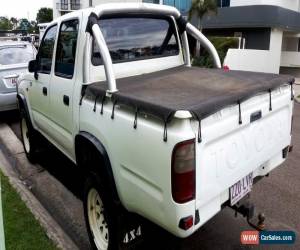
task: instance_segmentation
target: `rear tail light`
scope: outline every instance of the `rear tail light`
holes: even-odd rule
[[[184,203],[194,199],[195,197],[195,139],[179,143],[174,147],[172,157],[172,195],[175,202],[180,203]]]

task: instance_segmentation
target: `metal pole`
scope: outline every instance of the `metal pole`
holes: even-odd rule
[[[92,27],[93,34],[96,41],[100,50],[100,51],[104,66],[106,77],[108,84],[108,92],[111,93],[117,92],[115,76],[114,74],[112,60],[109,51],[107,47],[102,33],[98,24],[94,24]]]
[[[188,40],[187,36],[187,32],[185,30],[182,35],[182,39],[184,52],[184,57],[186,66],[191,67],[190,54]]]
[[[1,177],[0,179],[0,250],[5,250],[5,239],[4,232],[3,221],[2,204],[2,194],[1,181]]]

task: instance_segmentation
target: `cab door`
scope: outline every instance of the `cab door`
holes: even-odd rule
[[[36,60],[36,71],[32,77],[30,83],[30,87],[28,88],[29,94],[29,99],[34,121],[39,130],[46,132],[48,127],[49,119],[49,103],[50,101],[49,96],[50,92],[49,86],[51,78],[51,74],[53,61],[53,56],[54,48],[57,32],[57,24],[48,28],[43,38]]]
[[[72,154],[73,144],[73,138],[72,134],[73,130],[73,92],[76,76],[75,68],[77,51],[77,43],[79,26],[79,22],[78,18],[74,18],[61,22],[58,34],[58,39],[56,48],[54,70],[50,85],[50,114],[52,125],[51,133],[53,138],[64,150],[68,155]]]

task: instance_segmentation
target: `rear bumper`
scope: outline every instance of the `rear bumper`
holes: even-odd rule
[[[13,92],[9,93],[0,93],[0,111],[5,111],[10,110],[17,109],[17,103],[16,92]]]

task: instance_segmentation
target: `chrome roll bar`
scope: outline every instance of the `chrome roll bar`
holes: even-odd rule
[[[121,14],[136,13],[172,16],[177,20],[182,18],[180,12],[176,8],[164,5],[140,3],[111,3],[109,4],[103,4],[95,7],[93,13],[97,18],[99,20],[101,16],[110,14]],[[100,50],[101,57],[103,61],[106,77],[108,84],[108,92],[113,93],[118,91],[117,89],[115,75],[113,70],[113,66],[110,54],[101,30],[94,18],[91,25],[90,30]],[[188,33],[196,39],[200,41],[201,45],[205,47],[213,58],[215,67],[217,68],[221,68],[221,64],[220,59],[216,50],[212,43],[196,28],[191,24],[185,21],[185,29],[181,34],[183,46],[185,65],[189,67],[191,66],[189,46],[187,36]],[[89,83],[88,74],[89,76],[89,64],[88,59],[91,54],[91,38],[89,33],[86,38],[84,61],[83,81],[87,84]]]
[[[116,82],[115,75],[113,70],[113,66],[111,57],[108,48],[106,44],[102,33],[98,24],[94,24],[92,27],[93,34],[100,51],[101,57],[102,58],[105,70],[106,77],[108,84],[108,92],[113,93],[118,91],[116,86]]]

